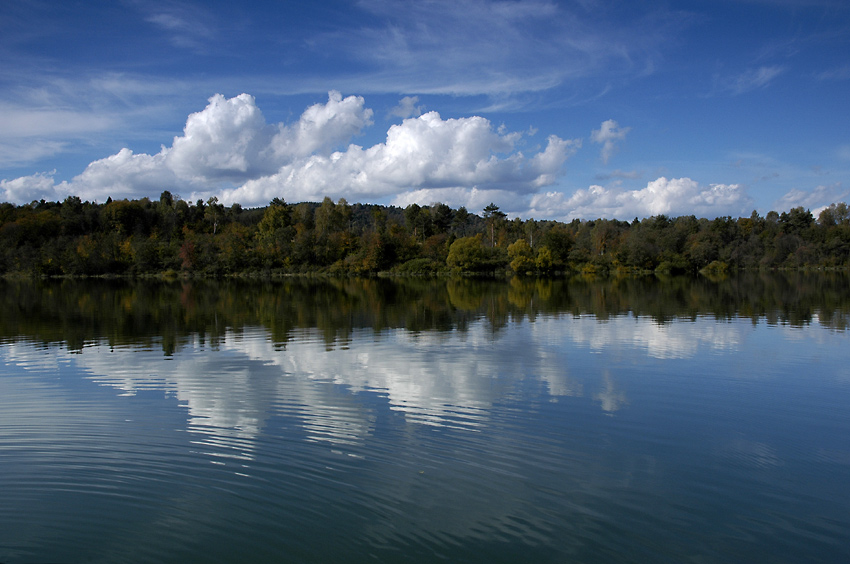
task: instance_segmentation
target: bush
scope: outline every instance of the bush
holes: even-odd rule
[[[447,261],[447,265],[451,268],[463,272],[476,272],[484,270],[489,266],[486,250],[483,246],[481,233],[470,237],[462,237],[453,242],[449,250]]]
[[[412,275],[436,275],[444,271],[445,267],[439,263],[429,258],[420,258],[410,260],[396,267],[393,272],[397,274]]]

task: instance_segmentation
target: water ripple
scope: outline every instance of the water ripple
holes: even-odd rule
[[[814,550],[836,561],[848,552],[842,543],[850,502],[844,493],[848,453],[847,386],[837,379],[798,376],[798,366],[781,358],[755,376],[720,328],[701,341],[714,343],[699,364],[682,357],[694,347],[678,339],[676,349],[627,338],[622,324],[571,340],[582,327],[567,319],[508,327],[495,345],[482,324],[472,324],[463,339],[352,335],[348,347],[329,347],[316,331],[305,331],[280,347],[263,331],[228,332],[214,347],[198,338],[180,352],[166,357],[148,346],[122,348],[94,342],[76,354],[57,345],[3,342],[0,369],[0,560],[12,564],[37,561],[111,562],[424,561],[487,562],[541,561],[746,561],[753,553],[802,561]],[[834,370],[848,359],[839,347],[828,367],[824,348],[815,349],[820,370]],[[672,332],[642,327],[642,339]],[[831,334],[829,344],[842,346],[841,335]],[[743,340],[750,328],[732,331]]]

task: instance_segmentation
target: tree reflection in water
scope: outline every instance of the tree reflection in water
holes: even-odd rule
[[[291,340],[294,332],[318,328],[329,347],[347,343],[355,329],[369,329],[379,336],[385,329],[402,329],[412,332],[466,331],[473,320],[486,319],[494,333],[503,329],[510,320],[535,320],[538,316],[589,315],[601,321],[621,315],[649,318],[659,324],[705,316],[717,319],[748,318],[756,322],[802,326],[815,323],[843,332],[850,322],[850,295],[847,275],[838,273],[745,273],[720,280],[684,277],[661,279],[650,277],[548,279],[514,278],[507,281],[466,279],[294,278],[281,281],[205,280],[161,281],[137,280],[64,280],[0,281],[3,315],[0,319],[0,336],[13,339],[22,336],[41,342],[65,342],[70,350],[79,350],[88,342],[105,340],[114,346],[137,344],[159,346],[169,356],[192,334],[215,347],[227,330],[239,332],[248,327],[264,327],[281,347]]]

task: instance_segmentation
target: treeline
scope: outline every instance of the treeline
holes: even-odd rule
[[[428,206],[411,205],[406,208],[333,202],[289,204],[277,198],[264,208],[244,209],[238,204],[226,207],[213,198],[191,204],[165,191],[158,200],[110,200],[100,205],[72,196],[61,202],[38,201],[27,205],[0,204],[0,276],[70,276],[178,274],[204,276],[322,272],[332,274],[370,275],[380,272],[415,274],[516,272],[548,275],[569,272],[652,271],[664,273],[767,269],[843,268],[850,266],[850,208],[844,203],[832,204],[816,217],[801,206],[782,213],[770,212],[764,216],[704,218],[655,216],[630,222],[604,219],[565,222],[509,219],[493,203],[480,216],[439,203]]]

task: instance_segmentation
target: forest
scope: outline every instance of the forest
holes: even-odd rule
[[[662,215],[628,221],[609,219],[559,221],[510,218],[492,203],[479,215],[441,203],[404,208],[330,200],[290,204],[277,197],[262,208],[243,209],[239,204],[224,207],[215,197],[192,204],[164,190],[157,201],[146,198],[88,202],[72,195],[61,202],[36,201],[26,205],[0,204],[0,277],[171,276],[195,277],[266,276],[317,273],[332,275],[548,275],[650,272],[669,274],[704,272],[720,274],[730,270],[847,269],[850,264],[850,208],[844,203],[834,203],[815,216],[801,206],[782,213],[771,211],[763,217],[754,211],[749,217],[704,219],[691,216],[670,217]]]

